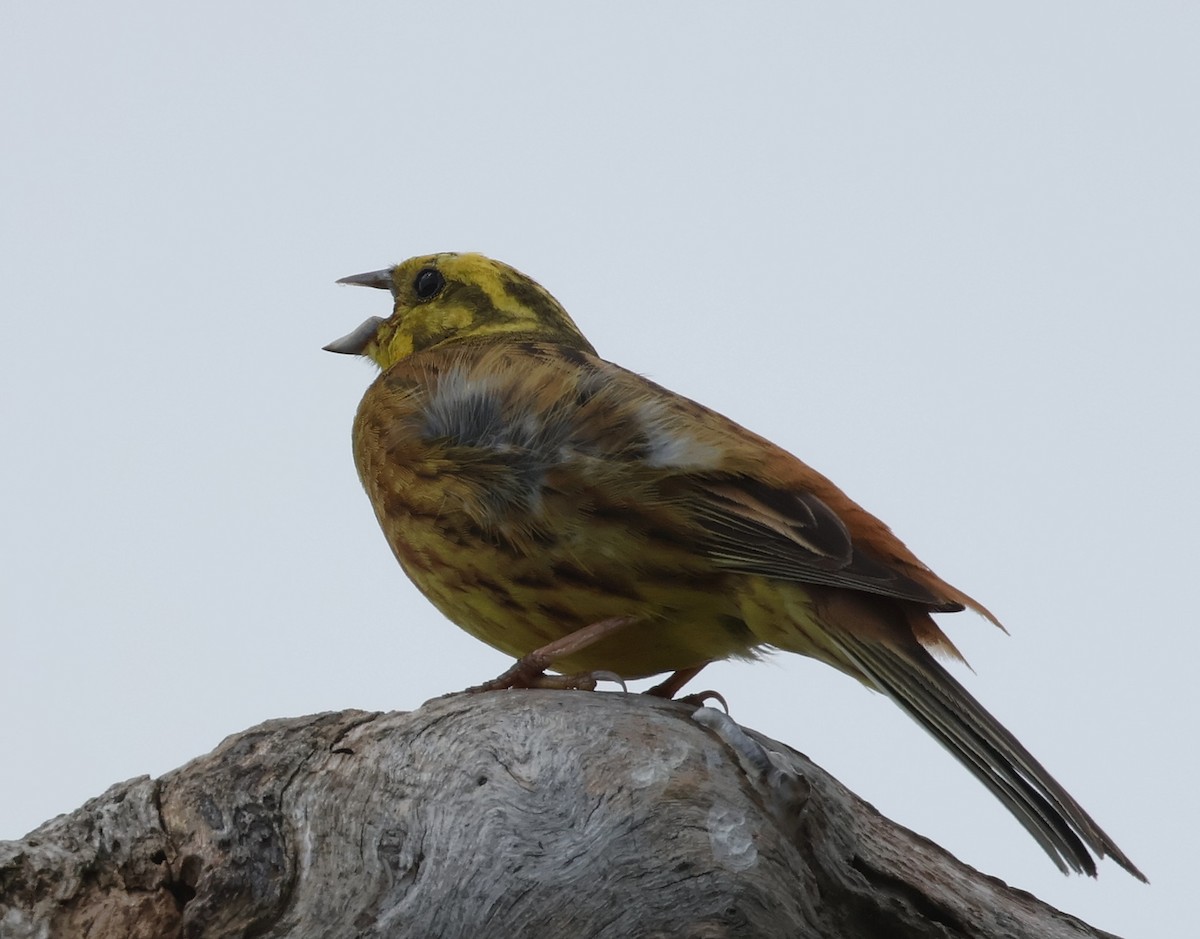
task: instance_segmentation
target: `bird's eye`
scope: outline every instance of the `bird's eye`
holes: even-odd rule
[[[446,283],[442,274],[436,268],[426,268],[418,272],[413,283],[415,293],[418,299],[427,300],[436,295]]]

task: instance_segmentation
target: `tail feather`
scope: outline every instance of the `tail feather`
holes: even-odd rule
[[[858,638],[840,630],[836,642],[872,685],[892,699],[961,761],[1000,801],[1034,837],[1060,869],[1096,876],[1096,864],[1091,852],[1100,857],[1109,856],[1132,875],[1145,882],[1144,875],[1036,759],[926,651],[917,645],[901,654],[883,643]]]

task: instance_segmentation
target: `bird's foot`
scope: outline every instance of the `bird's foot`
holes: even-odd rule
[[[684,703],[701,707],[709,700],[718,700],[727,715],[730,709],[724,697],[713,689],[691,694],[679,699],[674,697],[683,686],[700,672],[706,666],[702,665],[675,671],[667,679],[647,690],[645,694],[671,700],[678,700]]]
[[[545,688],[594,690],[600,680],[615,680],[626,690],[624,680],[614,672],[604,671],[566,675],[546,675],[546,670],[556,662],[580,651],[635,622],[635,617],[616,617],[591,624],[546,645],[522,657],[503,673],[490,681],[467,689],[466,694],[520,688]]]
[[[471,694],[492,691],[515,689],[545,689],[594,691],[600,681],[610,681],[620,685],[623,691],[628,691],[625,681],[619,674],[609,671],[598,671],[558,675],[536,670],[536,666],[526,666],[526,659],[521,659],[506,671],[494,679],[466,689],[464,693]]]

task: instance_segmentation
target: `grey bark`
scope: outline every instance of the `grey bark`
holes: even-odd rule
[[[262,937],[297,939],[435,937],[695,937],[1031,937],[1061,939],[1108,935],[960,863],[935,845],[887,820],[799,753],[736,725],[720,712],[631,694],[521,691],[444,698],[407,713],[340,712],[269,722],[226,739],[216,750],[156,780],[144,777],[117,784],[76,811],[49,821],[20,841],[0,842],[0,935],[7,939],[112,939]]]

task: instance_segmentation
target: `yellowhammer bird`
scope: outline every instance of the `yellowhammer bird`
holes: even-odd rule
[[[1000,625],[982,605],[933,574],[880,522],[798,458],[722,416],[599,357],[560,304],[541,285],[506,265],[477,254],[443,253],[340,281],[391,290],[395,308],[388,319],[373,318],[326,349],[370,357],[383,371],[363,397],[353,428],[356,466],[389,544],[409,577],[447,617],[476,637],[522,661],[489,687],[538,684],[547,664],[562,672],[609,671],[629,679],[674,671],[656,690],[670,696],[708,662],[777,648],[814,657],[885,693],[945,746],[1000,799],[1062,869],[1096,874],[1093,854],[1110,857],[1140,880],[1145,877],[1067,792],[930,654],[931,650],[962,658],[929,614],[971,608]]]

